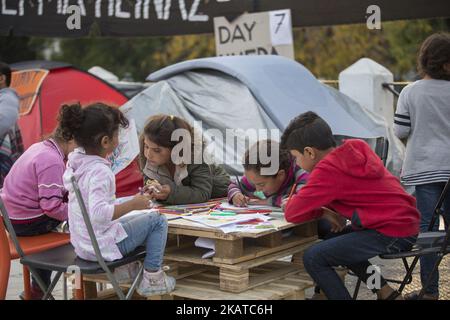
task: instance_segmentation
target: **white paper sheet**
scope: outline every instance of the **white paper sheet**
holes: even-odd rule
[[[195,246],[200,248],[211,249],[201,256],[204,259],[213,257],[215,254],[215,241],[214,239],[198,237],[195,242]]]

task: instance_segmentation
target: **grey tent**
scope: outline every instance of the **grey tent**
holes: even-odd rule
[[[151,74],[147,79],[156,82],[125,104],[130,116],[135,119],[138,131],[141,132],[149,116],[160,113],[177,115],[192,123],[199,121],[205,136],[210,141],[217,160],[222,162],[230,173],[237,174],[243,173],[240,162],[246,146],[245,142],[252,143],[255,137],[245,133],[253,130],[266,129],[276,129],[283,131],[291,119],[304,112],[311,110],[323,117],[330,125],[335,135],[363,138],[369,140],[387,136],[387,130],[383,118],[367,110],[351,99],[333,88],[321,83],[301,64],[281,56],[232,56],[199,59],[178,63]],[[242,143],[226,137],[232,130],[238,139],[246,140]],[[270,134],[266,137],[259,135],[257,138],[275,138]]]

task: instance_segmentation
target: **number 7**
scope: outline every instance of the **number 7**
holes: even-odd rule
[[[275,14],[275,16],[281,16],[281,18],[279,22],[275,31],[275,33],[277,33],[281,27],[285,18],[286,14],[287,13],[277,13],[279,14]]]

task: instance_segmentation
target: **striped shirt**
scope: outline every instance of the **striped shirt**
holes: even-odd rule
[[[446,182],[450,176],[450,81],[430,79],[417,81],[404,88],[399,98],[394,119],[394,129],[397,136],[401,139],[407,139],[406,154],[401,175],[402,184],[413,186],[433,183]]]
[[[306,184],[309,174],[305,171],[296,165],[295,161],[292,161],[290,168],[285,179],[277,193],[268,197],[268,203],[273,206],[281,207],[282,201],[288,198],[291,190],[294,184],[296,185],[295,189],[295,193],[299,191],[301,187],[302,187]],[[253,197],[256,190],[255,186],[251,184],[245,176],[243,176],[239,183],[235,182],[231,182],[228,188],[228,199],[231,204],[234,196],[239,193],[242,193],[247,196]]]

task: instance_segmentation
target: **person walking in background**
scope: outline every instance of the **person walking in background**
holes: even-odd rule
[[[19,98],[15,91],[9,87],[11,83],[11,70],[8,64],[0,61],[0,188],[2,188],[4,180],[14,163],[24,151],[20,131],[16,123],[19,116]]]

